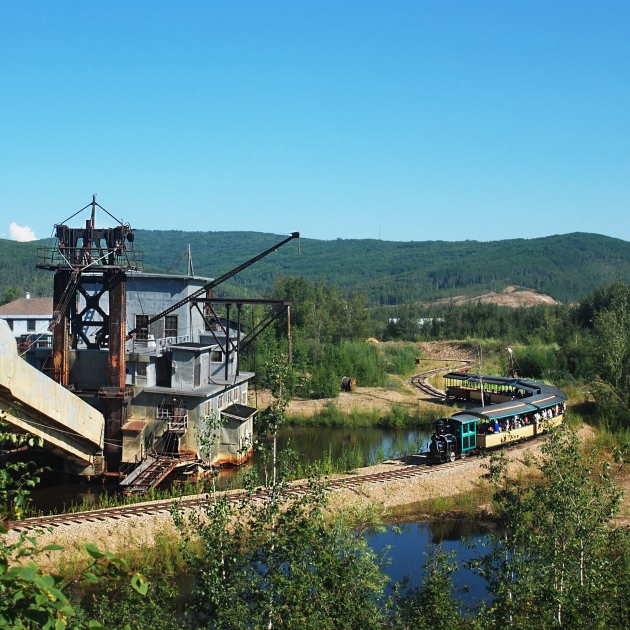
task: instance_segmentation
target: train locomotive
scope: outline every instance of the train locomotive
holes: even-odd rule
[[[564,422],[566,396],[559,388],[524,379],[496,377],[487,377],[459,372],[445,374],[447,399],[482,402],[482,406],[459,412],[448,418],[437,420],[430,442],[428,458],[431,463],[451,462],[477,452],[481,449],[492,449],[535,437]]]

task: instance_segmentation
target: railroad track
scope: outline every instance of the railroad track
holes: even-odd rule
[[[470,365],[472,361],[463,359],[455,366],[451,365],[430,370],[420,373],[411,377],[411,383],[423,392],[431,396],[442,399],[446,396],[445,392],[430,385],[427,381],[428,377],[436,374],[453,371]]]
[[[34,517],[19,521],[9,522],[9,529],[19,532],[39,530],[66,525],[96,523],[110,520],[119,521],[137,516],[154,515],[167,512],[176,506],[182,509],[198,508],[207,505],[211,495],[205,494],[188,497],[128,505],[85,512]],[[404,467],[393,470],[361,475],[350,475],[321,482],[327,492],[342,489],[355,489],[367,484],[377,484],[408,480],[432,474],[439,474],[454,468],[474,463],[478,458],[474,456],[464,458],[434,466],[421,461],[417,463],[411,463]],[[287,489],[288,495],[301,496],[309,490],[309,484],[305,482],[296,482]],[[221,496],[227,497],[230,502],[237,502],[247,494],[247,490],[233,490],[217,493]],[[260,487],[253,492],[253,501],[263,501],[270,495],[271,489]],[[510,445],[510,452],[517,453],[526,448],[530,442]]]
[[[66,525],[96,523],[111,520],[122,520],[137,516],[153,515],[170,511],[175,506],[184,509],[203,507],[210,499],[208,494],[201,496],[185,497],[147,503],[142,503],[82,512],[35,517],[9,523],[9,528],[14,531],[30,531]],[[430,466],[423,462],[409,465],[399,469],[363,475],[354,475],[322,481],[322,484],[328,492],[344,488],[355,489],[367,483],[374,484],[401,481],[443,471],[464,465],[471,460],[463,459],[450,463],[442,464],[438,467]],[[291,495],[301,496],[308,491],[309,483],[297,483],[289,486],[287,492]],[[237,490],[218,493],[232,502],[237,502],[247,494],[247,490]],[[253,500],[265,500],[271,491],[263,486],[253,492]]]

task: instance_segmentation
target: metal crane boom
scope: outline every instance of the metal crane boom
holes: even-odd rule
[[[290,236],[256,256],[208,283],[189,296],[181,300],[142,324],[128,332],[127,338],[142,329],[145,329],[153,323],[168,315],[182,306],[201,296],[201,295],[214,288],[263,258],[288,242],[301,236],[299,232],[293,232]]]

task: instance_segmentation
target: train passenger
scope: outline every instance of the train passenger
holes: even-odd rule
[[[501,428],[499,424],[498,420],[495,419],[493,429],[494,429],[494,433],[499,433],[501,432]]]

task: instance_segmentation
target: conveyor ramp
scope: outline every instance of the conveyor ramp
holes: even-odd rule
[[[44,448],[58,454],[72,464],[77,474],[97,474],[102,472],[102,453],[104,441],[104,417],[100,412],[29,364],[18,355],[16,343],[9,326],[4,320],[0,320],[0,411],[4,412],[5,420],[17,431],[30,433],[44,439]]]

